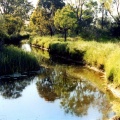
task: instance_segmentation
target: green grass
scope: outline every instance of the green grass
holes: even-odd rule
[[[50,36],[46,37],[42,37],[37,36],[33,37],[30,37],[30,43],[34,45],[36,45],[40,47],[47,48],[48,49],[51,42],[55,41],[59,41],[61,38],[60,39],[56,37],[52,38]]]
[[[4,47],[2,51],[0,51],[0,75],[11,74],[15,72],[21,72],[19,73],[26,72],[36,70],[37,70],[39,69],[39,65],[37,60],[32,54],[25,52],[18,48],[13,46],[8,46],[10,47]]]
[[[40,46],[49,48],[51,54],[55,54],[63,56],[67,58],[71,58],[71,59],[84,62],[88,65],[93,66],[104,71],[106,74],[107,79],[108,79],[117,85],[120,85],[120,48],[119,43],[118,41],[114,42],[114,43],[110,41],[104,42],[98,42],[93,40],[87,41],[79,37],[73,38],[68,38],[67,43],[66,41],[65,43],[63,38],[53,37],[39,37],[37,36],[34,40],[34,38],[32,39],[31,44],[40,45]]]

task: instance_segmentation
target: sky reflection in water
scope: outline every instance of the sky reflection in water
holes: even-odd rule
[[[40,74],[34,77],[30,77],[22,80],[5,82],[6,81],[0,81],[0,95],[1,93],[0,100],[0,120],[103,120],[107,118],[109,118],[115,114],[111,111],[111,106],[108,99],[107,99],[105,93],[101,92],[96,88],[88,81],[84,78],[77,77],[72,74],[71,71],[76,71],[78,70],[73,66],[68,66],[56,64],[55,65],[49,68],[44,68],[42,69]],[[79,71],[84,71],[82,67]],[[77,73],[80,75],[81,73],[82,72]]]
[[[47,99],[39,96],[44,96],[44,94],[48,94],[43,92],[44,93],[39,92],[39,90],[36,84],[37,83],[38,83],[43,80],[42,79],[35,77],[33,81],[27,81],[31,83],[26,85],[29,85],[27,86],[22,90],[20,90],[20,94],[22,95],[17,98],[11,98],[14,96],[9,97],[9,98],[4,96],[0,96],[0,119],[3,120],[46,120],[80,120],[78,119],[85,120],[98,120],[98,119],[102,120],[102,116],[103,117],[101,109],[99,105],[104,99],[105,101],[105,95],[101,93],[99,93],[99,91],[94,88],[95,92],[93,90],[90,94],[90,97],[89,94],[90,93],[83,92],[83,97],[87,97],[86,98],[84,98],[89,100],[87,101],[82,98],[83,102],[84,103],[74,103],[75,101],[77,102],[80,102],[79,98],[80,96],[77,98],[78,94],[76,93],[79,92],[80,88],[77,88],[71,92],[66,93],[64,97],[64,94],[60,91],[58,91],[62,93],[59,94],[60,99],[55,99],[54,102],[50,101],[44,101]],[[103,95],[100,101],[97,101],[99,94]],[[77,101],[74,99],[72,104],[74,104],[71,108],[70,102],[72,102],[72,98],[78,99]],[[90,100],[91,100],[91,96],[94,97],[96,96],[95,100],[92,99],[94,101],[88,101]],[[74,110],[75,108],[74,109],[75,104],[78,110]],[[80,115],[81,113],[79,113],[79,109],[83,114],[84,115]],[[78,107],[83,107],[82,112],[81,110],[82,109]],[[64,105],[60,103],[64,102]],[[40,89],[42,89],[45,87],[43,86],[41,87],[44,87]],[[85,104],[84,101],[85,101],[87,102]],[[0,91],[1,93],[4,91]],[[98,106],[97,103],[94,102],[98,102]],[[106,100],[105,103],[106,105]]]

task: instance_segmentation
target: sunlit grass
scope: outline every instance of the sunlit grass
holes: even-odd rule
[[[19,73],[26,72],[36,70],[37,70],[39,69],[39,65],[37,59],[31,54],[23,51],[18,48],[13,46],[8,46],[10,47],[4,47],[2,51],[0,51],[0,75],[9,74],[11,74],[15,72],[21,72]]]
[[[61,38],[55,37],[39,37],[32,40],[31,44],[42,45],[44,46],[42,47],[46,47],[50,49],[50,53],[53,54],[61,55],[67,58],[71,58],[71,59],[84,62],[88,65],[96,67],[99,69],[103,70],[106,74],[106,77],[110,80],[117,84],[120,84],[120,51],[119,42],[113,43],[111,41],[106,43],[104,42],[98,42],[93,40],[91,41],[86,41],[83,39],[79,37],[73,38],[68,38],[67,42],[63,42],[65,41]],[[36,43],[36,39],[38,40]]]

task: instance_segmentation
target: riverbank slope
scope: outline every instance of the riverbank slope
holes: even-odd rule
[[[90,41],[87,41],[79,37],[72,38],[68,38],[68,39],[65,43],[63,39],[64,38],[50,37],[42,37],[36,36],[38,37],[31,37],[30,40],[30,44],[37,47],[42,49],[49,50],[49,52],[50,54],[55,56],[55,55],[63,57],[67,59],[72,59],[70,60],[76,61],[82,64],[82,65],[86,65],[91,67],[96,68],[101,71],[105,73],[105,77],[110,81],[107,81],[113,83],[116,89],[119,88],[120,82],[120,51],[119,42],[114,43],[112,42],[98,42],[94,40]]]

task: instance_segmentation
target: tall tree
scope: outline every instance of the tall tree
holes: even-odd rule
[[[108,11],[111,16],[118,25],[120,25],[120,0],[100,0],[101,3],[104,4],[104,8]]]
[[[47,28],[50,32],[49,32],[51,36],[54,34],[55,30],[54,23],[54,19],[53,18],[57,9],[61,9],[64,5],[65,7],[65,2],[64,4],[63,0],[39,0],[37,6],[38,7],[44,9],[46,11],[47,21],[48,21]]]
[[[46,20],[48,20],[48,16],[46,15],[46,11],[45,10],[38,7],[39,8],[36,8],[34,12],[33,12],[31,17],[30,20],[30,25],[31,29],[35,30],[35,33],[36,31],[39,35],[43,36],[41,35],[48,35],[49,33],[48,27],[49,25],[49,21]]]
[[[101,3],[104,4],[104,7],[108,12],[109,13],[113,20],[110,22],[112,22],[111,31],[112,35],[117,37],[120,36],[120,0],[100,0]]]
[[[93,0],[78,0],[72,1],[72,0],[69,2],[68,0],[68,4],[69,3],[73,6],[74,10],[75,14],[76,12],[77,19],[78,27],[76,31],[77,35],[80,31],[83,31],[81,30],[85,27],[87,27],[93,22],[96,12],[96,10],[97,2]]]
[[[64,37],[66,42],[67,32],[68,30],[73,28],[76,27],[77,23],[77,20],[76,15],[73,10],[71,6],[69,5],[66,6],[61,9],[62,10],[58,9],[55,14],[54,21],[55,26],[58,30],[62,30],[64,33]]]
[[[29,14],[27,13],[29,13],[32,8],[33,10],[33,5],[32,7],[31,2],[29,2],[26,0],[0,0],[0,2],[1,8],[4,14],[12,14],[14,16],[18,16],[25,20],[26,19],[28,18]]]

